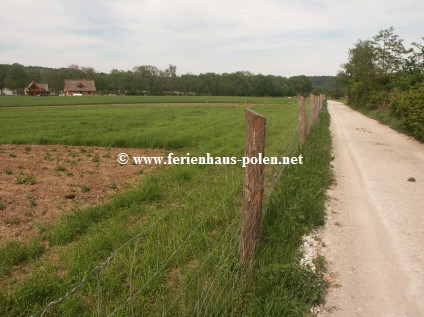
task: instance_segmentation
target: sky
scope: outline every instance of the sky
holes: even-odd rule
[[[219,73],[241,71],[290,77],[296,75],[336,75],[342,64],[347,62],[349,49],[359,40],[371,39],[380,30],[392,26],[408,48],[412,42],[423,42],[424,30],[424,0],[358,0],[354,1],[306,0],[289,1],[283,0],[215,0],[211,1],[189,0],[77,0],[70,1],[22,0],[0,0],[0,64],[11,64],[16,62],[28,66],[65,67],[71,64],[94,67],[96,71],[109,73],[112,69],[131,70],[134,66],[152,65],[165,70],[170,64],[177,65],[177,75],[189,73],[196,74],[210,72]]]

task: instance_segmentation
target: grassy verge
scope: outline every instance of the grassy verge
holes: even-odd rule
[[[400,132],[406,133],[401,121],[397,118],[395,117],[390,108],[385,108],[387,109],[375,110],[358,109],[360,112],[369,117],[376,120],[381,123],[390,126],[391,128]]]
[[[307,316],[311,306],[323,300],[324,294],[324,282],[320,274],[315,273],[299,264],[300,254],[299,249],[302,243],[302,236],[309,233],[314,229],[324,224],[325,210],[325,191],[332,179],[332,174],[329,166],[331,159],[331,137],[329,131],[329,114],[325,112],[320,115],[320,123],[312,128],[309,138],[308,143],[299,150],[305,158],[305,164],[290,166],[287,170],[273,193],[264,218],[261,245],[254,269],[249,302],[253,302],[249,308],[249,315],[254,316],[262,315],[271,316]]]
[[[42,230],[40,237],[49,247],[43,252],[16,257],[23,265],[7,275],[0,282],[0,316],[26,316],[36,312],[51,301],[60,298],[91,272],[91,278],[64,302],[50,309],[44,316],[87,316],[112,314],[116,316],[187,315],[263,315],[267,311],[270,315],[283,316],[302,315],[312,303],[320,299],[322,294],[320,277],[297,265],[300,255],[298,249],[302,235],[323,222],[324,188],[329,180],[329,153],[328,114],[323,114],[319,125],[312,129],[309,143],[299,150],[305,158],[305,164],[288,168],[270,200],[265,214],[262,241],[251,279],[242,279],[238,262],[239,211],[241,204],[241,183],[244,170],[239,166],[182,165],[162,168],[144,178],[138,187],[118,194],[107,204],[92,207],[63,216],[56,224]],[[24,119],[19,109],[10,109],[4,123],[14,122],[14,126],[26,125],[26,129],[13,131],[7,135],[2,134],[2,142],[22,140],[28,143],[42,139],[47,143],[67,143],[91,142],[97,145],[110,145],[117,141],[124,146],[168,147],[183,155],[188,151],[193,155],[203,156],[208,151],[214,156],[243,156],[244,120],[243,109],[236,107],[184,108],[167,107],[163,112],[155,107],[147,108],[122,107],[118,113],[111,107],[95,111],[91,108],[72,109],[75,113],[50,109],[25,109]],[[297,146],[293,141],[296,137],[296,107],[271,106],[252,108],[267,117],[267,156],[296,155]],[[109,117],[114,118],[123,132],[108,135]],[[90,130],[80,133],[80,117],[87,122]],[[49,117],[48,124],[41,125],[30,117]],[[60,122],[67,119],[68,133],[60,133],[65,128]],[[93,268],[99,265],[103,268],[97,271]],[[267,169],[267,176],[275,172]]]
[[[354,109],[360,112],[366,116],[375,120],[390,127],[395,130],[403,133],[408,134],[404,127],[403,126],[402,122],[395,116],[390,108],[378,109],[371,110],[361,107],[351,107]],[[347,104],[347,100],[344,98],[343,100],[337,101]]]
[[[347,104],[347,98],[346,97],[342,97],[342,98],[335,99],[335,101],[340,102],[346,104]]]
[[[44,252],[44,248],[39,240],[34,239],[26,243],[22,243],[17,241],[8,241],[4,246],[0,248],[0,278],[5,275],[11,270],[14,265],[33,258],[37,258],[39,256]]]

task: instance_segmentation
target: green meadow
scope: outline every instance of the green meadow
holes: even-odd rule
[[[238,251],[243,172],[241,165],[176,165],[162,167],[145,176],[137,186],[121,191],[105,203],[67,213],[51,226],[39,225],[38,234],[29,242],[12,241],[0,250],[0,316],[27,316],[33,314],[48,316],[199,316],[306,316],[312,305],[323,300],[325,286],[321,274],[299,265],[302,236],[323,224],[325,191],[331,180],[329,116],[324,110],[319,123],[311,129],[308,143],[300,147],[297,142],[297,109],[295,100],[279,98],[259,98],[221,97],[181,97],[184,102],[236,102],[235,106],[157,105],[90,106],[51,108],[17,108],[12,105],[66,105],[65,100],[76,100],[88,104],[83,97],[0,97],[0,144],[46,144],[91,145],[110,147],[157,148],[183,156],[188,152],[193,156],[244,156],[244,108],[237,103],[270,103],[266,106],[252,105],[248,107],[267,118],[265,156],[288,156],[303,155],[305,164],[289,166],[266,166],[264,210],[260,245],[250,272],[243,272],[239,264]],[[124,103],[161,102],[172,103],[172,97],[125,97]],[[118,103],[121,97],[98,97],[89,97],[94,104]],[[44,312],[43,307],[63,296],[67,298]],[[67,293],[76,286],[75,292]]]
[[[254,97],[232,96],[52,96],[42,97],[20,96],[0,96],[0,107],[31,106],[55,106],[78,105],[109,104],[127,104],[150,103],[228,103],[251,104],[287,104],[293,101],[293,99],[280,97]]]

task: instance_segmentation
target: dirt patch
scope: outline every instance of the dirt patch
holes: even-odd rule
[[[109,148],[82,146],[44,145],[0,145],[0,246],[9,240],[24,240],[34,235],[38,226],[52,223],[62,214],[83,207],[103,201],[124,187],[134,185],[147,173],[158,167],[158,165],[134,165],[130,163],[123,165],[119,164],[116,158],[119,153],[126,153],[130,156],[146,156],[159,157],[164,155],[164,151],[143,149],[125,148]]]

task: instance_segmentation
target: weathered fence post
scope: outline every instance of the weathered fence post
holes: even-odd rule
[[[318,116],[322,109],[322,94],[320,94],[318,96],[317,95],[319,104],[318,111],[319,109],[318,114]]]
[[[309,127],[312,127],[314,125],[315,121],[315,115],[316,111],[315,106],[316,105],[315,100],[315,95],[311,94],[310,95],[310,107],[309,111],[310,115],[309,116]]]
[[[315,97],[315,118],[314,123],[317,123],[319,121],[320,105],[320,96],[318,95],[316,96]]]
[[[320,94],[316,96],[317,110],[317,119],[318,119],[320,111],[321,111],[321,96]]]
[[[260,224],[262,208],[262,200],[264,184],[264,164],[258,164],[260,159],[264,157],[265,141],[265,129],[266,119],[262,116],[246,108],[246,125],[245,136],[246,140],[245,151],[245,157],[249,157],[250,161],[246,166],[244,172],[243,205],[241,215],[240,259],[241,268],[245,270],[248,269],[253,258],[254,253],[259,241]]]
[[[306,126],[305,107],[305,100],[303,96],[298,96],[298,116],[299,136],[299,142],[301,145],[305,143],[306,139],[306,135],[307,131]]]

